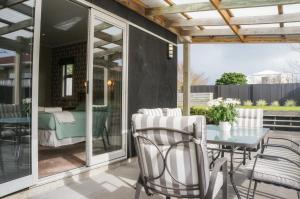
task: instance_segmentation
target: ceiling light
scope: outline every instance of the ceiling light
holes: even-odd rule
[[[74,26],[83,19],[80,17],[74,17],[72,18],[62,22],[55,25],[54,24],[54,28],[65,31],[67,31]]]

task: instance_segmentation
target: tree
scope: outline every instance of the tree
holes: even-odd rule
[[[196,73],[195,71],[191,70],[190,75],[191,81],[191,85],[206,85],[208,83],[208,79],[205,75],[204,73]],[[183,65],[181,62],[179,65],[178,63],[177,70],[178,75],[177,80],[177,89],[180,93],[182,91],[183,81]]]
[[[245,75],[241,73],[231,72],[233,73],[225,73],[221,76],[222,77],[216,80],[216,85],[243,85],[247,83],[247,80]]]

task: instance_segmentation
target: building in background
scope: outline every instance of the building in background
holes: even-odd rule
[[[297,80],[296,76],[292,73],[285,72],[281,72],[270,70],[266,70],[259,72],[248,75],[247,76],[247,83],[250,84],[277,84],[292,83],[296,83],[297,81]]]

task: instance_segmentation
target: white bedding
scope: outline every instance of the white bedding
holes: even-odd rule
[[[85,141],[85,137],[72,137],[59,140],[57,139],[55,130],[40,130],[39,128],[38,136],[39,144],[43,146],[53,147],[57,147],[74,144]]]

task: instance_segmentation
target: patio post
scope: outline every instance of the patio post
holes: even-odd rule
[[[190,83],[191,85],[190,78],[190,44],[188,43],[184,43],[183,46],[183,114],[186,115],[190,115]]]

